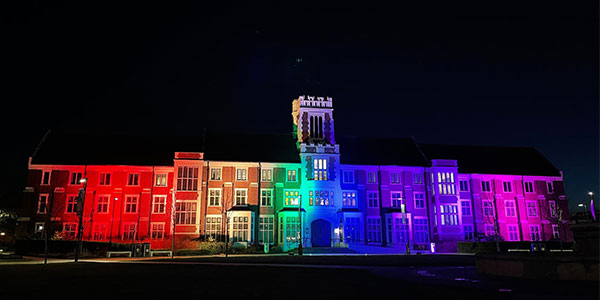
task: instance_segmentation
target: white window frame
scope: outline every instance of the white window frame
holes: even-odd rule
[[[248,189],[246,188],[235,188],[234,193],[234,206],[241,205],[248,205]],[[239,199],[243,199],[243,203],[238,203],[239,201],[238,202],[238,197],[240,197]],[[238,192],[242,192],[244,193],[240,193],[238,196]],[[243,197],[240,196],[244,195],[243,196]]]
[[[155,240],[164,239],[165,237],[165,223],[163,222],[151,222],[151,229],[150,236],[151,240]],[[157,225],[157,227],[163,227],[161,228],[156,228],[155,230],[155,225]],[[157,233],[156,235],[155,237],[155,233]]]
[[[508,217],[516,217],[516,205],[515,200],[506,200],[504,201],[505,211],[505,216]],[[510,203],[512,206],[507,205]]]
[[[510,241],[519,241],[519,234],[518,225],[514,224],[507,224],[507,240]],[[510,230],[513,229],[515,230]],[[514,237],[513,235],[514,233]]]
[[[460,201],[461,207],[461,215],[464,216],[472,216],[472,212],[471,201],[469,200],[462,200]]]
[[[560,239],[560,229],[558,224],[552,224],[552,237],[555,239]]]
[[[98,199],[96,202],[95,213],[102,214],[108,214],[111,208],[110,205],[110,195],[98,195],[97,198]],[[102,209],[102,211],[99,210],[99,207],[102,207],[106,204],[106,210]],[[107,203],[101,202],[102,199],[106,199],[107,201],[105,202]]]
[[[374,190],[368,190],[367,193],[367,207],[370,208],[379,208],[379,192]],[[373,195],[375,195],[375,197],[370,197]],[[373,201],[374,207],[372,204]]]
[[[396,172],[390,172],[390,184],[402,184],[402,172],[398,171]]]
[[[546,181],[546,185],[547,193],[549,194],[553,194],[555,189],[554,190],[554,186],[553,181]]]
[[[137,233],[137,224],[133,222],[122,223],[122,231],[121,236],[122,240],[135,240]]]
[[[127,182],[126,186],[139,186],[140,184],[140,173],[134,172],[127,174]]]
[[[463,239],[467,241],[471,241],[474,240],[475,235],[474,232],[473,225],[471,224],[465,224],[462,226],[463,230]],[[466,228],[468,228],[471,230],[466,230]],[[469,233],[468,237],[467,234],[467,233]]]
[[[154,186],[159,187],[164,187],[168,186],[168,173],[156,173],[155,176],[154,182]],[[164,184],[161,179],[159,183],[159,178],[164,178]]]
[[[272,182],[273,180],[273,168],[261,168],[261,181],[264,182]]]
[[[381,225],[382,227],[381,217],[377,216],[378,217],[372,216],[367,216],[367,242],[377,243],[381,243],[382,242],[382,238]],[[380,222],[375,222],[378,220]]]
[[[70,238],[75,238],[77,235],[78,227],[76,222],[64,222],[62,228],[63,228],[62,230],[63,234],[64,234]],[[74,228],[74,230],[70,230],[73,228]],[[73,232],[72,233],[72,234],[69,233]]]
[[[209,188],[208,191],[208,204],[207,202],[208,207],[220,207],[222,202],[222,192],[221,188]],[[219,194],[217,195],[213,195],[213,193]],[[218,201],[216,202],[216,204],[214,200]]]
[[[248,168],[240,168],[236,167],[235,174],[235,181],[248,181]],[[241,175],[243,176],[240,176]]]
[[[164,214],[166,213],[167,201],[167,195],[153,195],[152,210],[152,214]],[[164,202],[165,203],[160,203],[156,200],[164,200]],[[159,208],[161,208],[161,204],[162,204],[162,210],[157,210],[157,206]]]
[[[423,179],[424,177],[422,173],[413,173],[413,184],[423,184]]]
[[[459,191],[462,192],[469,192],[470,188],[469,185],[469,181],[467,180],[459,180]]]
[[[350,184],[354,183],[354,171],[352,170],[343,170],[342,173],[342,179],[343,183]],[[351,174],[349,176],[351,180],[346,180],[347,174]]]
[[[275,243],[275,236],[274,234],[276,230],[275,223],[276,219],[274,215],[259,215],[259,237],[258,242],[261,244],[269,244],[271,245]],[[269,236],[269,240],[265,243],[265,241],[264,237],[268,235]],[[264,219],[266,219],[271,222],[263,222]],[[265,226],[267,227],[265,230]],[[271,225],[271,227],[268,226]]]
[[[75,214],[77,211],[77,199],[78,195],[76,194],[68,194],[66,195],[65,204],[65,209],[64,213],[67,214]],[[69,211],[69,208],[73,209],[71,210],[73,211]]]
[[[209,177],[209,181],[218,181],[222,180],[222,168],[218,167],[211,167],[210,170]],[[217,169],[218,171],[218,179],[216,175],[213,179],[213,174],[217,175]],[[215,171],[215,173],[212,172]]]
[[[354,190],[346,190],[342,191],[342,207],[351,207],[356,208],[357,206],[357,192]],[[348,201],[354,202],[352,203],[348,203]],[[351,194],[349,197],[348,194]]]
[[[283,192],[283,203],[284,207],[297,207],[299,204],[300,199],[301,195],[299,189],[285,189]],[[292,193],[297,193],[297,195],[293,195]],[[293,197],[296,196],[298,197]]]
[[[95,222],[92,231],[92,240],[97,241],[101,241],[106,239],[107,238],[106,234],[107,230],[107,223],[99,223]]]
[[[402,191],[390,191],[390,199],[391,207],[396,208],[401,208],[403,203],[404,205],[405,203],[404,196]],[[399,194],[399,199],[398,197]]]
[[[484,192],[491,192],[491,184],[489,180],[481,180],[481,191]]]
[[[223,219],[222,215],[214,214],[207,214],[205,220],[205,235],[209,236],[213,236],[215,238],[222,238],[223,232]],[[213,222],[213,219],[217,219],[220,221],[216,222]],[[217,227],[218,228],[213,228],[213,227]],[[208,221],[210,220],[211,222]]]
[[[529,225],[529,236],[531,241],[541,241],[540,225]],[[536,230],[533,230],[533,228],[536,228]]]
[[[530,194],[535,193],[535,187],[534,182],[530,181],[526,181],[525,183],[524,181],[524,189],[525,193],[529,193]],[[531,189],[530,190],[529,192],[528,190],[528,184]]]
[[[139,209],[140,198],[139,195],[125,195],[124,199],[122,200],[124,201],[123,206],[123,213],[126,214],[134,214],[138,213]],[[135,204],[135,210],[133,211],[126,211],[128,210],[128,206],[129,204],[131,206]],[[135,202],[131,202],[128,204],[128,200],[131,199],[136,199],[136,201]]]
[[[423,192],[413,192],[414,208],[417,209],[426,209],[425,193]],[[419,200],[422,201],[422,206],[418,204],[418,202]],[[416,195],[421,195],[421,199],[418,199]]]
[[[528,200],[526,201],[527,215],[529,217],[537,217],[539,216],[537,206],[537,201],[533,200]],[[533,202],[533,206],[531,207],[528,205]],[[530,212],[533,212],[533,214],[530,214]],[[534,209],[532,210],[530,210],[530,208]]]
[[[482,204],[483,216],[486,217],[493,217],[495,216],[494,205],[493,201],[485,199],[486,200],[482,200]],[[491,212],[491,214],[486,213],[486,208],[488,208]],[[491,204],[487,207],[486,207],[485,203],[487,203]]]
[[[503,192],[506,193],[512,193],[512,182],[510,181],[503,181]]]
[[[74,186],[81,185],[81,179],[83,179],[83,173],[81,172],[71,171],[70,173],[69,180],[69,184],[67,185]],[[74,177],[76,182],[74,184],[73,182],[72,184]],[[79,174],[79,176],[74,175],[76,174]],[[79,179],[76,178],[79,177]]]
[[[448,204],[443,204],[445,205],[440,205],[440,215],[441,225],[446,226],[459,226],[460,224],[459,218],[458,215],[458,205]]]
[[[274,191],[275,190],[271,188],[267,188],[265,189],[261,189],[260,192],[260,206],[263,207],[269,207],[273,206],[273,202],[274,196],[273,198]],[[269,204],[263,204],[263,198],[268,198],[268,200]],[[263,192],[268,192],[267,195],[263,195]],[[267,197],[264,197],[265,196]]]
[[[297,168],[286,168],[286,182],[298,182],[298,173]]]
[[[113,178],[112,177],[112,173],[108,172],[100,172],[99,175],[98,186],[111,186]],[[108,177],[108,183],[106,182],[107,180]]]
[[[367,184],[377,184],[377,172],[375,171],[367,171]]]

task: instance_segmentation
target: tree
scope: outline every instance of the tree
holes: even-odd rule
[[[558,232],[559,233],[558,238],[560,243],[560,247],[561,253],[563,250],[563,239],[561,236],[561,224],[563,224],[563,219],[564,221],[563,214],[563,209],[555,202],[554,201],[554,205],[549,205],[550,218],[549,218],[553,224],[557,226]],[[554,235],[554,231],[553,234],[553,238],[555,238]]]

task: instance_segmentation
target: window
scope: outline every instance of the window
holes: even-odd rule
[[[99,176],[99,185],[104,186],[109,186],[111,183],[111,173],[100,173]]]
[[[285,234],[286,242],[297,242],[299,235],[300,226],[298,217],[291,217],[287,216],[289,217],[285,217]]]
[[[179,166],[178,169],[177,190],[184,191],[193,191],[197,190],[198,186],[198,167]]]
[[[393,218],[394,222],[393,227],[394,225],[394,238],[393,240],[395,243],[399,243],[403,244],[407,243],[407,242],[409,238],[409,227],[408,220],[404,220],[403,218]],[[392,221],[392,219],[388,219],[388,226],[390,226]],[[392,239],[390,236],[390,241],[391,243]]]
[[[74,238],[76,237],[77,231],[77,223],[64,223],[63,226],[63,233],[65,237],[69,239]]]
[[[345,220],[344,237],[346,241],[346,243],[359,242],[361,241],[360,234],[361,226],[359,217],[346,217]]]
[[[512,189],[511,182],[503,182],[503,190],[505,193],[510,192],[512,192]]]
[[[208,206],[220,206],[221,198],[221,189],[215,188],[211,188],[210,190],[209,188],[209,193]]]
[[[494,216],[494,211],[493,204],[491,200],[484,200],[482,201],[483,205],[483,210],[484,216]]]
[[[549,213],[551,218],[556,218],[557,216],[557,211],[556,202],[554,201],[549,201],[548,203]]]
[[[468,192],[469,190],[469,185],[467,180],[463,180],[459,181],[459,187],[461,192]]]
[[[344,207],[355,207],[357,206],[356,201],[356,192],[352,191],[345,191],[343,192],[342,193],[342,203]]]
[[[377,183],[377,173],[372,171],[368,171],[367,174],[367,183]]]
[[[176,224],[181,225],[191,225],[196,224],[197,205],[196,202],[183,201],[176,203],[176,213],[175,211]]]
[[[412,195],[414,195],[415,207],[417,209],[424,209],[425,207],[425,202],[424,193],[418,192],[416,192]]]
[[[285,206],[298,206],[299,204],[299,191],[297,190],[285,190],[284,193],[284,202]]]
[[[76,211],[77,200],[77,196],[75,195],[68,195],[67,197],[65,213],[75,213]]]
[[[423,184],[423,175],[420,173],[413,173],[413,183],[416,184]]]
[[[462,200],[461,203],[461,210],[462,216],[471,216],[471,204],[470,200]]]
[[[45,223],[41,222],[36,222],[35,225],[34,230],[36,234],[41,233],[45,232],[44,231],[44,229]]]
[[[517,225],[507,225],[508,237],[508,241],[519,241],[519,236],[518,229]]]
[[[247,179],[247,169],[236,168],[236,181],[246,181]]]
[[[512,217],[516,216],[515,200],[506,200],[505,203],[505,212],[507,217]]]
[[[314,198],[314,205],[317,206],[332,206],[334,197],[333,196],[333,192],[321,190],[317,190],[313,191],[309,191],[309,205],[313,206],[313,196]]]
[[[42,172],[41,185],[49,185],[50,183],[50,181],[51,171],[44,171]]]
[[[376,191],[368,191],[367,194],[368,207],[375,208],[379,207],[378,198],[378,192]]]
[[[495,226],[491,224],[485,224],[484,231],[485,229],[485,235],[488,236],[496,236],[496,233]]]
[[[105,240],[106,238],[106,227],[107,229],[106,223],[95,223],[93,228],[93,232],[92,239],[98,241]]]
[[[207,216],[206,220],[206,224],[205,231],[206,235],[213,238],[213,239],[217,239],[221,237],[222,221],[222,217],[220,216],[214,215],[212,216]]]
[[[314,180],[328,180],[328,166],[327,168],[328,160],[326,159],[314,159],[313,162],[314,176]]]
[[[536,201],[528,201],[526,202],[527,210],[527,215],[530,217],[537,217],[537,206]]]
[[[166,200],[167,196],[163,195],[155,195],[153,201],[153,208],[152,213],[155,214],[164,214],[166,211]]]
[[[136,223],[125,223],[124,225],[123,223],[122,238],[124,240],[131,240],[135,239],[136,231]]]
[[[354,183],[354,177],[353,179],[354,172],[352,171],[343,171],[343,183]]]
[[[549,181],[547,182],[546,183],[547,187],[547,191],[549,194],[554,193],[553,184],[553,182]]]
[[[541,240],[540,235],[540,230],[539,225],[529,225],[530,233],[530,240],[533,241],[539,241]]]
[[[261,181],[265,181],[268,182],[272,181],[273,169],[261,169]]]
[[[559,225],[555,224],[552,224],[552,235],[553,239],[559,239],[560,237]]]
[[[381,225],[380,218],[378,217],[368,217],[367,220],[367,241],[370,242],[380,243],[381,241]]]
[[[45,214],[47,213],[48,199],[48,194],[40,194],[39,197],[37,207],[37,214]]]
[[[438,193],[442,195],[453,195],[457,193],[455,193],[454,174],[451,172],[438,172]]]
[[[401,173],[399,172],[393,172],[391,173],[390,174],[390,183],[393,184],[401,184]]]
[[[162,187],[167,186],[167,182],[168,174],[156,174],[155,179],[155,186],[160,186]]]
[[[297,181],[296,172],[296,170],[287,170],[287,181],[289,182],[293,182]]]
[[[441,223],[441,225],[454,226],[455,226],[459,225],[458,220],[458,210],[456,205],[440,205]]]
[[[489,192],[491,191],[490,186],[490,182],[488,181],[483,181],[481,182],[482,188],[482,192]]]
[[[139,184],[139,174],[137,173],[130,173],[128,176],[128,180],[127,185],[130,186],[138,186]]]
[[[127,213],[137,213],[138,201],[138,196],[126,196],[125,199],[125,208],[124,212]]]
[[[152,223],[151,226],[151,239],[162,239],[164,238],[164,234],[165,224],[163,223]]]
[[[71,175],[69,184],[72,185],[79,185],[82,178],[82,173],[80,172],[71,172]]]
[[[418,244],[422,244],[429,243],[429,241],[428,220],[425,218],[415,218],[413,221],[413,227],[414,243]]]
[[[221,168],[211,168],[210,171],[210,180],[221,180]]]
[[[108,213],[109,205],[109,196],[105,195],[101,195],[103,196],[98,196],[96,206],[96,212],[99,213]]]
[[[471,225],[463,225],[464,240],[468,241],[472,241],[474,238],[473,226]]]
[[[261,192],[261,206],[272,206],[273,192],[273,190],[271,189],[262,189]]]
[[[524,184],[524,188],[526,193],[533,193],[534,191],[534,187],[533,182],[525,182]]]
[[[391,192],[391,203],[392,207],[396,207],[398,208],[402,207],[402,204],[404,204],[402,192]]]
[[[235,192],[235,205],[247,205],[247,190],[245,189],[236,189]]]
[[[259,243],[264,244],[273,244],[274,242],[274,217],[272,216],[261,216],[259,219]]]

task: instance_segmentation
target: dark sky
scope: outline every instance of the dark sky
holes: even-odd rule
[[[27,158],[48,128],[101,129],[122,132],[198,135],[203,127],[224,131],[287,132],[291,131],[291,101],[301,93],[334,97],[336,134],[366,136],[414,136],[418,142],[518,146],[535,146],[563,171],[572,211],[585,198],[589,189],[599,193],[599,140],[598,9],[596,1],[550,3],[546,2],[435,4],[366,7],[348,4],[312,4],[300,1],[287,1],[283,4],[232,4],[212,7],[200,2],[192,5],[109,3],[102,1],[17,1],[0,6],[2,58],[1,71],[2,127],[0,206],[16,205],[24,180]]]

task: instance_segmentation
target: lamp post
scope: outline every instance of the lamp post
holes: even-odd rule
[[[303,254],[303,246],[302,233],[303,229],[301,215],[301,209],[302,197],[303,196],[299,195],[298,211],[299,223],[299,237],[298,235],[299,240],[298,251],[298,255],[302,256]]]
[[[83,232],[83,219],[84,203],[86,194],[87,184],[87,178],[82,178],[84,179],[80,179],[80,183],[83,183],[84,187],[79,190],[79,194],[77,200],[77,213],[79,217],[79,221],[77,231],[77,240],[75,252],[75,257],[74,261],[77,262],[79,258],[82,238]]]
[[[579,202],[578,207],[583,207],[584,209],[585,220],[588,221],[587,209],[587,205],[584,203],[580,203]]]
[[[596,221],[595,211],[594,206],[594,196],[593,192],[589,191],[588,194],[590,197],[590,207],[592,215],[594,221]],[[586,218],[587,216],[587,208],[586,210]]]
[[[410,245],[409,238],[410,234],[409,232],[409,228],[406,216],[406,207],[404,203],[402,203],[401,205],[402,219],[403,226],[405,223],[407,227],[406,243],[406,255],[410,255]]]

